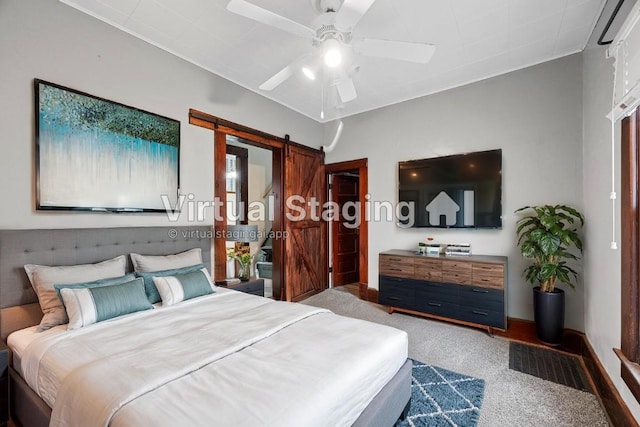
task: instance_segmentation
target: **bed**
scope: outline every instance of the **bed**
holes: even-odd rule
[[[26,264],[67,265],[95,262],[133,252],[154,255],[172,254],[200,247],[206,267],[210,267],[210,235],[208,227],[178,228],[177,238],[170,227],[0,231],[0,336],[9,343],[14,358],[10,368],[11,416],[23,426],[126,425],[323,425],[390,426],[407,411],[411,391],[411,365],[407,358],[407,337],[403,331],[341,316],[313,307],[276,301],[224,289],[168,307],[139,312],[71,331],[60,325],[40,334],[33,331],[43,315],[22,266]]]

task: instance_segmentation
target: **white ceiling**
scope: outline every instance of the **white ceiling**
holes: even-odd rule
[[[321,89],[320,80],[310,81],[299,72],[272,91],[260,91],[258,86],[301,55],[313,49],[308,41],[228,12],[225,8],[227,0],[60,0],[66,3],[210,71],[318,121],[323,122],[367,111],[462,85],[581,51],[585,47],[606,0],[376,0],[353,32],[355,36],[436,44],[437,48],[432,60],[426,65],[354,55],[353,59],[361,68],[353,78],[358,95],[356,99],[337,108],[335,87]],[[249,0],[254,4],[308,26],[319,14],[313,6],[313,0]],[[324,103],[325,119],[319,118]]]

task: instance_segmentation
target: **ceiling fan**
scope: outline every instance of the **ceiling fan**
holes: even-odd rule
[[[336,88],[341,102],[345,103],[355,99],[357,94],[352,77],[359,68],[349,61],[351,51],[362,55],[392,59],[424,64],[430,60],[435,51],[435,46],[431,44],[353,37],[352,31],[376,0],[311,0],[314,6],[322,14],[313,21],[311,28],[243,0],[230,0],[226,9],[236,14],[310,40],[315,49],[292,62],[259,86],[261,90],[269,91],[274,89],[292,76],[295,71],[300,70],[311,80],[315,80],[316,76],[315,70],[322,66],[321,61],[326,68],[332,71],[335,77],[332,83]]]

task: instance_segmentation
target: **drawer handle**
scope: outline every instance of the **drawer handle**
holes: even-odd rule
[[[488,313],[474,310],[473,312],[472,310],[473,314],[474,314],[486,316],[488,316]]]
[[[387,269],[390,271],[394,271],[401,272],[402,270],[403,269],[389,268]]]
[[[490,291],[486,290],[476,289],[472,289],[472,292],[479,293],[487,293]]]
[[[402,300],[398,297],[389,296],[388,299],[391,300],[395,301],[399,301]]]
[[[437,303],[430,303],[432,302],[428,303],[429,306],[440,307],[441,307],[441,304]]]

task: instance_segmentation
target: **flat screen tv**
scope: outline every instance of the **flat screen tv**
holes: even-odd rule
[[[402,227],[467,228],[502,228],[502,205],[501,201],[502,183],[502,153],[499,149],[494,150],[417,160],[399,162],[399,200],[401,208],[398,225]]]

